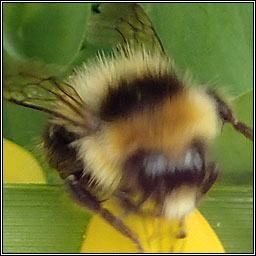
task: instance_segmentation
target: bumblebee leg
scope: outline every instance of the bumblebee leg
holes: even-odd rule
[[[141,208],[141,207],[149,197],[151,194],[151,192],[147,193],[145,193],[143,197],[137,202],[134,202],[129,199],[122,191],[121,191],[116,194],[116,195],[121,205],[123,205],[124,211],[118,218],[122,219],[131,213],[136,213],[140,212]]]
[[[203,182],[201,189],[202,196],[203,195],[205,195],[210,189],[213,185],[217,179],[219,174],[218,166],[214,163],[210,163],[207,167],[209,175],[207,176]]]
[[[97,214],[100,214],[102,218],[110,224],[125,236],[132,240],[140,252],[143,252],[143,249],[139,241],[132,231],[119,219],[115,216],[107,209],[102,207],[101,205],[101,201],[100,201],[93,195],[87,190],[79,185],[78,181],[74,175],[71,175],[66,178],[66,182],[70,190],[71,194],[74,198],[80,205],[84,206],[88,209]]]
[[[183,217],[180,221],[179,226],[180,230],[178,236],[177,234],[177,238],[182,239],[183,239],[187,236],[186,233],[185,219]]]
[[[246,137],[252,141],[253,141],[253,129],[241,122],[237,120],[234,113],[230,107],[214,90],[210,89],[209,91],[208,89],[208,94],[214,99],[217,105],[217,109],[219,114],[219,116],[223,122],[224,123],[231,123],[236,130],[241,133]]]

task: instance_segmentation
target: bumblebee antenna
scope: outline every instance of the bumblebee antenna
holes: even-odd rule
[[[242,134],[250,140],[253,141],[253,129],[245,124],[241,122],[236,118],[234,113],[230,107],[214,90],[210,89],[207,92],[215,101],[217,105],[217,108],[219,116],[223,123],[231,123],[235,130]]]

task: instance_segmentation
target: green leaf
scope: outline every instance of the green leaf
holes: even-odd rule
[[[168,54],[172,56],[178,68],[183,73],[188,69],[195,75],[198,80],[204,83],[213,80],[218,80],[221,86],[227,88],[227,90],[235,96],[240,94],[252,88],[253,82],[253,3],[198,3],[194,4],[184,3],[162,3],[160,4],[152,4],[149,14]]]
[[[201,203],[199,209],[207,219],[212,227],[215,231],[220,239],[227,253],[253,253],[253,191],[252,187],[232,186],[216,186],[216,188],[211,191]]]
[[[38,144],[38,139],[43,132],[43,128],[46,122],[46,115],[37,111],[26,108],[10,103],[6,101],[3,101],[3,121],[4,127],[3,132],[3,136],[8,139],[13,141],[18,144],[24,147],[31,148],[35,147],[36,144]]]
[[[10,184],[4,185],[3,208],[3,253],[72,253],[79,252],[84,233],[88,224],[91,214],[75,205],[72,201],[67,199],[67,195],[63,188],[59,186],[39,185],[28,184],[24,185],[18,184]]]
[[[42,3],[4,3],[4,47],[9,53],[11,49],[15,49],[27,58],[35,58],[41,60],[46,63],[53,63],[67,66],[76,56],[81,46],[84,36],[87,18],[89,14],[89,8],[90,4],[75,4],[65,3],[67,4],[53,3],[48,4]]]

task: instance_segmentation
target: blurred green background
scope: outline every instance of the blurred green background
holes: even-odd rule
[[[168,54],[175,62],[178,72],[182,76],[188,70],[192,73],[195,80],[201,84],[213,84],[228,95],[231,103],[240,120],[253,127],[253,3],[148,3],[142,5],[150,17]],[[62,183],[55,172],[50,171],[43,162],[38,145],[46,120],[46,115],[33,110],[28,109],[3,101],[3,136],[8,139],[29,150],[43,166],[49,186],[45,185],[4,185],[4,252],[77,252],[89,217],[83,218],[84,213],[70,202],[65,203],[64,210],[62,200],[48,200],[48,198],[59,198],[61,186],[52,186]],[[92,18],[100,9],[99,4],[79,3],[53,3],[49,4],[41,3],[3,3],[3,34],[4,72],[12,72],[16,67],[17,63],[30,60],[39,61],[53,67],[57,75],[67,74],[74,68],[94,57],[99,49],[107,49],[104,44],[104,29],[109,29],[109,25],[104,18],[98,23],[92,27]],[[253,144],[241,135],[236,133],[229,125],[224,125],[223,131],[214,145],[213,156],[219,163],[221,171],[221,177],[216,187],[201,205],[201,209],[216,231],[222,241],[227,252],[246,253],[252,252],[253,224],[252,196],[253,174]],[[46,217],[48,213],[43,203],[40,214],[33,208],[34,202],[47,202],[53,211],[62,212],[59,222],[49,223]],[[50,225],[55,237],[60,237],[60,241],[52,243],[48,232],[37,232],[36,219],[40,215],[44,225]],[[34,247],[28,247],[27,240],[32,238],[26,233],[37,234],[34,238]],[[65,235],[65,231],[74,233],[74,242],[62,243],[70,237]],[[14,202],[22,200],[26,202],[27,208]],[[69,214],[76,217],[66,225]],[[26,213],[27,209],[35,214],[28,218]],[[23,236],[16,236],[22,227]],[[118,10],[117,4],[112,4],[113,10]],[[91,43],[97,39],[102,45]],[[21,207],[25,212],[19,216]],[[15,226],[12,222],[18,222],[20,226]],[[45,243],[40,243],[40,238]]]

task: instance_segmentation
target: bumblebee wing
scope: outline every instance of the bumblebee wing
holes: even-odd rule
[[[16,104],[42,111],[49,114],[51,118],[63,123],[77,126],[85,126],[84,122],[87,118],[88,113],[86,110],[86,105],[72,86],[66,82],[61,81],[53,76],[43,76],[41,73],[40,76],[20,72],[20,73],[14,75],[4,76],[3,83],[3,97],[7,100]]]
[[[118,45],[126,46],[127,44],[135,48],[145,48],[150,51],[158,50],[160,52],[165,55],[163,46],[151,21],[141,6],[135,3],[101,3],[101,4],[92,4],[92,14],[88,22],[86,37],[86,41],[91,44],[103,47],[112,47]]]

